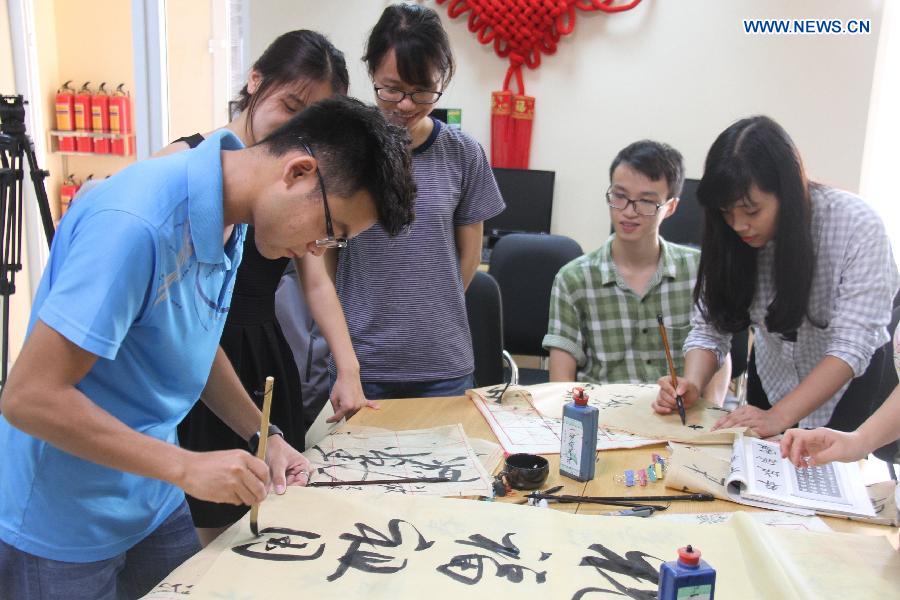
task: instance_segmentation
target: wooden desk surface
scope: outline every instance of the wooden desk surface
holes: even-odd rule
[[[352,424],[399,430],[426,428],[450,424],[461,423],[469,437],[497,441],[492,431],[473,403],[466,396],[454,397],[390,400],[380,401],[380,410],[364,408],[352,418]],[[628,488],[614,481],[613,474],[620,474],[626,469],[638,469],[650,464],[652,453],[666,453],[664,445],[634,449],[599,452],[595,480],[584,483],[561,476],[559,472],[559,455],[545,455],[550,464],[550,475],[543,489],[563,484],[562,494],[602,496],[633,496],[637,499],[649,495],[675,495],[676,491],[666,488],[663,482]],[[898,529],[827,517],[822,517],[833,530],[843,532],[885,536],[896,549],[900,543]],[[764,510],[719,500],[709,502],[672,502],[666,513],[726,512]],[[617,508],[594,504],[554,504],[555,509],[584,514],[592,514],[610,511]],[[496,499],[505,502],[518,502],[526,492],[516,492],[514,496]]]

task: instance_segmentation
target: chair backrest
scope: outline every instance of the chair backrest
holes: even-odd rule
[[[583,253],[579,244],[567,236],[532,234],[510,234],[499,239],[495,245],[490,259],[489,272],[497,282],[502,293],[504,348],[512,354],[547,356],[540,343],[547,331],[551,290],[554,279],[560,268]]]
[[[678,207],[674,214],[664,220],[660,227],[660,235],[668,241],[699,248],[701,244],[703,223],[703,211],[696,199],[696,191],[699,181],[695,179],[685,179]]]
[[[503,332],[501,292],[497,283],[487,272],[477,271],[465,294],[466,307],[473,348],[475,367],[474,375],[476,387],[480,387],[504,383],[504,371],[502,355],[503,347]]]

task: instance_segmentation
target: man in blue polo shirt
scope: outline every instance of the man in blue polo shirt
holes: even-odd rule
[[[195,453],[176,446],[176,427],[198,397],[246,440],[256,435],[261,416],[218,346],[248,223],[254,225],[258,250],[268,258],[300,256],[341,245],[379,219],[394,235],[411,222],[414,191],[404,135],[385,123],[378,110],[344,97],[316,103],[255,147],[243,148],[237,138],[225,131],[212,135],[197,149],[135,164],[85,195],[62,220],[33,307],[29,335],[0,398],[0,449],[0,595],[4,598],[115,598],[140,596],[199,548],[182,490],[208,501],[252,504],[264,500],[268,485],[283,493],[285,484],[306,484],[306,459],[276,435],[271,436],[266,464],[243,450]]]

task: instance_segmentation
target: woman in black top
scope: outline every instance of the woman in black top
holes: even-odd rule
[[[289,259],[266,260],[257,250],[252,226],[247,232],[243,254],[221,343],[244,387],[259,405],[266,376],[275,378],[270,422],[281,429],[286,440],[294,447],[303,448],[307,424],[315,415],[303,415],[298,372],[290,348],[274,315],[275,292]],[[343,56],[322,34],[306,30],[285,33],[272,43],[254,65],[237,103],[237,116],[226,126],[248,146],[260,141],[308,105],[332,95],[346,93],[349,79]],[[307,303],[330,345],[339,369],[339,379],[331,393],[337,419],[367,404],[357,375],[359,370],[333,284],[304,289]],[[200,451],[247,448],[247,441],[239,437],[202,403],[198,402],[179,427],[179,441],[184,448]],[[191,513],[201,541],[204,546],[245,513],[249,507],[206,502],[188,496]],[[196,147],[205,135],[195,134],[176,141],[159,154],[166,154]],[[301,275],[311,269],[323,269],[320,257],[310,255],[296,262]]]

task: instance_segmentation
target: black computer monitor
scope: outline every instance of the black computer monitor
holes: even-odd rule
[[[506,209],[498,215],[484,222],[484,230],[486,235],[495,237],[512,232],[541,233],[550,233],[555,172],[538,170],[493,168],[494,175],[503,198],[506,204]]]

